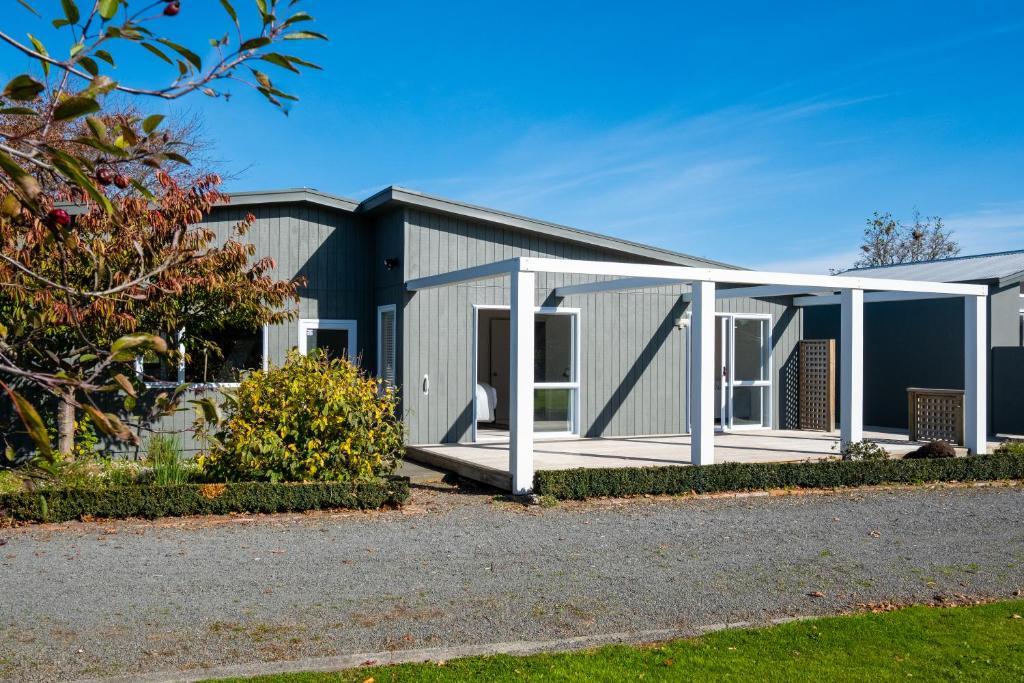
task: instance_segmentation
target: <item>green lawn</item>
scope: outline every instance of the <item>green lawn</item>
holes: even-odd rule
[[[502,655],[454,660],[443,664],[416,664],[367,668],[330,674],[277,675],[246,680],[272,683],[364,682],[371,677],[375,683],[394,681],[594,681],[682,681],[695,680],[791,681],[1024,680],[1024,601],[1014,601],[971,607],[947,608],[916,607],[894,612],[819,619],[754,630],[733,630],[647,647],[611,646],[589,651],[516,657]]]

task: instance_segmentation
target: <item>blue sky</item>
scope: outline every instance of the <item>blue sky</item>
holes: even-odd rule
[[[239,88],[231,104],[199,97],[174,106],[146,102],[155,111],[198,114],[237,190],[306,186],[359,199],[390,183],[747,266],[818,272],[853,261],[866,216],[879,209],[910,219],[913,209],[944,217],[968,253],[1024,248],[1024,10],[1020,2],[699,3],[516,2],[360,3],[307,1],[300,5],[316,16],[330,43],[293,43],[299,54],[326,67],[299,79],[282,79],[301,99],[287,117]],[[165,24],[174,37],[198,48],[228,25],[217,0],[183,0],[181,15]],[[3,26],[16,35],[54,35],[24,12],[6,12]],[[161,63],[138,56],[118,69],[120,79],[151,79]],[[0,65],[10,76],[25,65],[8,52]]]

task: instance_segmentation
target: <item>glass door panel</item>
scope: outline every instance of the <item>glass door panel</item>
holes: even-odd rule
[[[734,318],[734,380],[738,382],[755,382],[768,380],[767,374],[768,370],[764,352],[767,335],[767,320],[755,318]]]

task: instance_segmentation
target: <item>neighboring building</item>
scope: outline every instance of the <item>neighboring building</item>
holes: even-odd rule
[[[905,391],[907,387],[963,389],[964,303],[959,297],[871,303],[865,306],[864,401],[864,424],[898,428],[907,428],[907,405]],[[982,284],[988,287],[989,405],[989,433],[1024,435],[1024,262],[1023,250],[845,271],[842,275],[940,282]],[[807,338],[839,338],[839,306],[827,306],[804,306],[804,330]]]
[[[401,390],[409,444],[467,442],[508,428],[509,282],[501,277],[412,293],[404,285],[409,280],[521,256],[540,256],[591,261],[732,268],[712,261],[390,186],[360,203],[305,189],[233,194],[230,205],[217,208],[204,224],[223,233],[249,211],[257,217],[246,238],[256,244],[258,255],[276,258],[278,278],[306,277],[296,321],[254,333],[230,331],[220,337],[224,360],[195,354],[186,368],[147,367],[147,375],[161,374],[168,384],[193,381],[199,394],[235,380],[241,371],[281,362],[290,347],[305,351],[318,347],[359,358],[364,368],[392,380]],[[687,381],[688,335],[686,285],[618,292],[565,304],[553,296],[554,287],[600,279],[577,275],[538,275],[538,313],[535,338],[537,397],[535,428],[540,433],[592,436],[683,433],[688,430]],[[796,427],[796,348],[802,334],[802,315],[789,296],[763,299],[727,298],[717,304],[716,349],[733,350],[737,372],[716,382],[716,422],[735,429]],[[182,411],[159,428],[184,431],[192,423],[192,411]],[[187,451],[200,447],[185,437]]]

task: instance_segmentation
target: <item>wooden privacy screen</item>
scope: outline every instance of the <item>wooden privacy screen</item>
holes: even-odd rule
[[[799,343],[799,429],[810,430],[831,431],[835,430],[835,340],[830,339],[822,340],[804,340]]]
[[[945,441],[964,446],[964,390],[908,388],[908,410],[909,440],[914,441]]]

